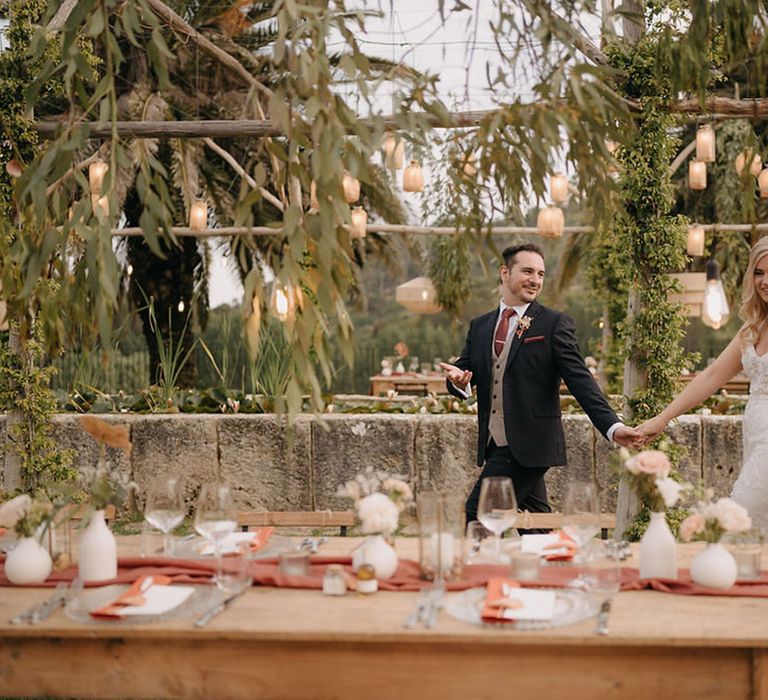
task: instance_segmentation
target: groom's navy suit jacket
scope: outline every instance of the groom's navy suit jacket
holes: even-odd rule
[[[609,405],[583,360],[578,347],[573,320],[566,314],[553,310],[533,301],[523,316],[531,319],[527,330],[519,323],[513,335],[501,386],[505,429],[512,457],[523,467],[548,467],[566,465],[565,440],[561,417],[559,389],[561,378],[599,431],[605,436],[609,428],[620,420]],[[492,341],[499,312],[499,308],[475,319],[470,324],[465,346],[455,366],[472,372],[472,384],[476,387],[478,407],[478,438],[477,465],[483,466],[489,437],[489,422],[492,390],[500,388],[493,386]],[[456,396],[461,396],[449,381],[448,390]]]

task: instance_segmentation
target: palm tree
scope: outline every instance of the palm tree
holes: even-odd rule
[[[121,176],[125,195],[122,208],[127,226],[140,226],[144,209],[141,169],[149,167],[169,172],[168,203],[177,226],[187,220],[192,202],[201,197],[211,205],[210,223],[234,225],[245,216],[256,226],[282,221],[279,205],[285,200],[275,159],[269,155],[270,139],[232,138],[217,142],[179,139],[134,141],[131,145],[132,164]],[[214,59],[182,40],[168,45],[174,57],[166,63],[172,85],[162,85],[150,67],[147,56],[126,40],[121,48],[129,55],[119,76],[121,119],[217,119],[262,118],[267,108],[249,86],[234,78]],[[127,244],[127,259],[133,269],[131,296],[140,314],[150,355],[150,366],[156,379],[160,364],[155,323],[163,339],[186,352],[193,340],[193,333],[181,334],[188,322],[194,332],[204,329],[207,316],[207,287],[210,246],[204,239],[182,238],[176,241],[161,239],[155,249],[142,238],[129,238]],[[277,30],[271,20],[273,2],[249,3],[214,2],[170,3],[195,30],[234,57],[267,87],[279,85],[282,75],[268,75],[266,59]],[[274,238],[242,236],[228,240],[232,259],[241,278],[281,253],[285,242]],[[407,216],[384,171],[372,166],[370,182],[362,185],[362,197],[367,208],[393,223],[403,223]],[[261,195],[244,209],[238,203],[250,188],[225,159],[227,153],[248,173],[260,171]],[[389,258],[387,240],[374,234],[354,253],[359,266],[370,253]],[[181,386],[195,386],[196,366],[190,361],[178,379]],[[391,69],[391,63],[371,58],[372,65],[381,73]],[[153,301],[154,319],[150,318],[148,302]]]

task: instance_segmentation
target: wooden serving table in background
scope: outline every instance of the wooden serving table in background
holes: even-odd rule
[[[374,396],[386,395],[387,391],[395,391],[406,394],[421,394],[425,395],[428,393],[447,394],[445,375],[439,372],[421,373],[407,372],[409,373],[394,373],[388,376],[380,375],[375,375],[370,378],[371,385],[370,394]]]
[[[190,620],[117,628],[76,623],[59,611],[37,627],[8,625],[8,619],[19,610],[50,595],[50,589],[0,588],[0,689],[3,695],[33,695],[81,697],[330,698],[420,698],[495,698],[580,699],[621,698],[663,700],[667,698],[768,699],[768,599],[673,595],[650,591],[623,592],[614,600],[609,637],[596,637],[594,618],[571,626],[539,631],[491,630],[455,620],[442,611],[436,629],[405,630],[401,624],[413,608],[418,594],[381,592],[366,598],[353,593],[336,599],[314,591],[254,587],[203,630],[194,629]],[[335,538],[323,547],[323,554],[348,553],[356,541],[349,538]],[[416,539],[397,541],[400,555],[414,558]],[[686,566],[697,545],[681,546],[681,566]],[[123,538],[121,553],[133,544]]]

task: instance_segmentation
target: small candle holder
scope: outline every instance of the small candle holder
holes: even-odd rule
[[[279,557],[279,569],[282,574],[294,576],[304,576],[308,574],[309,569],[310,553],[307,551],[300,550],[281,553]]]
[[[517,551],[511,554],[512,576],[519,581],[533,581],[537,580],[539,576],[540,558],[539,553]]]

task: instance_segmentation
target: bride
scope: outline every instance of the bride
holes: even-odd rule
[[[740,315],[745,323],[723,352],[684,389],[660,414],[637,427],[637,431],[647,442],[658,436],[672,419],[700,404],[740,371],[750,379],[750,393],[743,419],[743,465],[730,497],[747,508],[756,527],[768,528],[768,325],[768,236],[760,239],[751,250],[748,267],[744,277]]]

